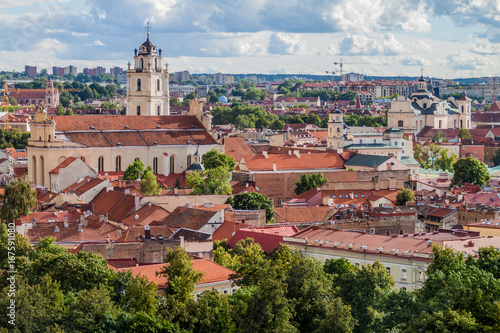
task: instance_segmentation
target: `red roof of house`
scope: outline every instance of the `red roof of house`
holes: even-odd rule
[[[243,156],[256,154],[255,149],[248,144],[242,137],[228,137],[223,139],[223,143],[224,141],[225,154],[233,158],[237,162],[239,162]]]
[[[313,207],[291,207],[293,208],[285,206],[281,207],[274,207],[275,215],[275,223],[287,223],[310,222],[317,222],[324,221],[330,218],[332,212],[331,207],[327,206]]]
[[[469,204],[475,204],[477,203],[482,204],[486,206],[500,206],[500,198],[499,198],[497,193],[491,193],[487,192],[485,193],[473,193],[465,194],[464,197],[464,201]]]
[[[214,233],[213,232],[212,239],[213,241],[220,240],[225,240],[223,239],[229,240],[235,234],[237,230],[250,227],[249,226],[249,225],[245,223],[236,222],[230,221],[224,221]]]
[[[55,168],[48,173],[57,174],[59,174],[59,169],[64,168],[68,166],[74,161],[78,158],[75,157],[68,157],[60,164]]]
[[[264,252],[269,252],[280,246],[280,244],[283,240],[283,236],[281,235],[270,234],[262,232],[257,231],[253,229],[239,229],[229,241],[229,245],[234,248],[238,242],[238,241],[243,240],[249,238],[253,238],[254,242],[260,245]]]
[[[302,153],[299,158],[294,154],[290,155],[286,154],[268,154],[267,159],[263,154],[256,155],[244,156],[243,158],[247,166],[250,171],[273,171],[273,163],[276,163],[276,170],[294,170],[301,169],[305,170],[326,169],[343,169],[343,163],[344,161],[340,155],[335,152],[324,152],[322,153],[308,154]]]
[[[121,222],[128,226],[139,225],[147,225],[153,221],[162,220],[170,214],[169,212],[160,206],[150,204],[152,205],[146,205],[121,220]]]
[[[235,274],[235,272],[229,269],[206,259],[198,259],[192,261],[194,271],[203,273],[203,278],[200,284],[203,284],[219,282],[228,281],[231,274]],[[137,267],[118,269],[121,270],[130,270],[135,275],[144,275],[149,280],[156,283],[159,290],[165,289],[168,283],[168,279],[165,277],[157,274],[162,268],[168,264],[161,263],[161,264],[146,265]]]

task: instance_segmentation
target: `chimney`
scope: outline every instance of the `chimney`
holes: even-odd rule
[[[474,241],[473,242],[472,240],[468,242],[468,246],[470,247],[474,247],[475,244]]]
[[[187,202],[186,205],[187,208],[192,208],[193,206],[193,204],[189,202]]]
[[[354,198],[354,193],[352,192],[350,193],[349,194],[349,195],[352,201]]]
[[[277,167],[276,162],[273,162],[273,171],[277,171]]]
[[[124,193],[126,194],[124,195],[129,195],[130,194],[130,190],[128,187],[127,189],[125,189]]]
[[[108,221],[108,217],[106,214],[104,217],[104,223],[107,223]]]
[[[180,246],[183,250],[185,246],[184,241],[184,236],[181,236],[179,237],[180,241]]]
[[[59,233],[59,227],[60,226],[56,225],[54,231],[55,233]]]
[[[292,156],[290,155],[292,155],[292,151],[290,150],[288,150],[288,155]]]
[[[83,220],[83,227],[87,227],[88,225],[88,221],[87,220]]]
[[[80,224],[83,224],[84,218],[85,220],[85,215],[80,215]]]
[[[300,155],[299,150],[294,150],[294,154],[295,154],[297,158],[300,158]]]
[[[82,225],[80,224],[78,224],[78,228],[77,231],[79,232],[83,232]]]
[[[265,158],[267,159],[268,158],[268,154],[267,151],[263,151],[262,153]]]
[[[63,219],[63,224],[64,228],[68,228],[68,220],[67,216],[64,216]]]
[[[134,197],[135,201],[135,211],[137,211],[141,208],[140,201],[140,197],[138,196],[136,196]]]
[[[101,222],[101,224],[104,220],[104,216],[103,215],[99,215],[99,222]]]
[[[241,221],[241,223],[245,224],[243,223],[245,223],[245,219],[243,218]]]
[[[249,184],[247,182],[245,187],[248,188],[249,186]]]
[[[149,225],[145,225],[144,227],[145,233],[145,239],[151,239],[151,233]]]

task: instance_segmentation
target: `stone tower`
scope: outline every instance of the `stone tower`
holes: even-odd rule
[[[335,109],[335,111],[330,112],[329,116],[328,125],[327,148],[330,149],[336,149],[340,154],[343,150],[344,132],[343,119],[343,115],[339,109]]]
[[[169,105],[169,81],[168,64],[164,63],[166,68],[162,69],[162,58],[161,56],[162,50],[157,48],[150,40],[148,31],[147,39],[139,48],[139,50],[135,49],[133,69],[128,63],[127,78],[127,88],[126,115],[143,115],[147,116],[162,115],[169,115],[170,108]]]

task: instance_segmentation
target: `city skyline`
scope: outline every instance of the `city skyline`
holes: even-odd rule
[[[339,67],[332,64],[342,59],[345,63],[343,72],[358,72],[375,76],[419,75],[422,67],[426,76],[447,78],[492,76],[498,74],[499,66],[495,62],[500,40],[500,7],[494,1],[464,2],[422,0],[386,1],[349,0],[300,2],[294,1],[197,0],[160,2],[151,0],[118,2],[114,1],[76,0],[47,2],[38,0],[8,1],[0,3],[0,25],[5,33],[0,39],[0,70],[22,70],[26,64],[49,69],[53,66],[75,65],[79,68],[125,66],[133,58],[133,49],[139,46],[146,38],[145,22],[151,23],[151,39],[163,52],[171,72],[186,70],[193,74],[222,72],[229,73],[311,74],[320,75],[332,70],[340,74]]]

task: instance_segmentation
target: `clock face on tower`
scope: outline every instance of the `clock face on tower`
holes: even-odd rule
[[[336,121],[340,121],[340,117],[338,115],[336,118]]]

